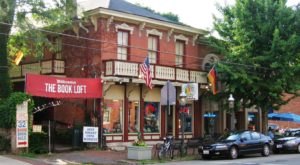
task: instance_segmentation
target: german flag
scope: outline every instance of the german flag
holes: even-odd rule
[[[20,61],[22,60],[23,56],[24,55],[22,51],[18,51],[16,54],[16,57],[14,61],[16,65],[19,65]]]
[[[216,67],[212,67],[207,76],[210,84],[211,84],[212,92],[214,95],[217,94],[217,74],[215,68]]]

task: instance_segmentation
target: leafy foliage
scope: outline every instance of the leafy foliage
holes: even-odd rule
[[[0,103],[0,115],[2,119],[0,121],[0,127],[3,128],[14,128],[16,125],[16,105],[19,104],[23,103],[23,101],[30,100],[28,99],[32,100],[30,96],[26,95],[25,93],[19,92],[15,92],[10,95],[10,97],[4,100]],[[34,108],[34,104],[33,101],[29,101],[28,104],[28,116],[31,117],[33,106]],[[30,125],[29,128],[31,128]],[[29,120],[30,122],[30,119]]]
[[[300,57],[300,22],[299,7],[292,8],[286,6],[286,0],[241,0],[236,2],[235,6],[231,6],[219,7],[219,11],[223,14],[223,18],[215,18],[214,27],[222,39],[218,39],[211,36],[210,40],[211,44],[219,53],[223,55],[223,61],[217,64],[217,70],[220,81],[224,84],[223,90],[219,95],[228,98],[229,93],[233,93],[237,105],[241,105],[245,107],[257,106],[266,112],[270,108],[277,108],[286,102],[282,99],[283,93],[292,93],[297,95],[299,80],[300,67],[299,63]]]
[[[29,138],[29,152],[33,153],[38,154],[46,153],[47,152],[47,148],[44,147],[48,145],[45,144],[46,141],[47,143],[47,134],[42,132],[40,133],[32,133],[34,132],[30,133]]]

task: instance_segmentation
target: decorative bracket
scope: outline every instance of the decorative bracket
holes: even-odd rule
[[[134,91],[134,86],[132,85],[128,85],[130,86],[126,86],[128,87],[127,94],[126,93],[127,98],[129,98],[131,93]]]
[[[90,31],[85,27],[84,26],[81,21],[77,21],[73,22],[73,25],[72,25],[74,33],[77,35],[77,39],[79,36],[79,32],[80,28],[84,29],[86,32],[87,33]]]
[[[174,29],[170,29],[168,32],[167,41],[169,42],[171,38],[172,33],[173,35]]]
[[[108,32],[110,31],[110,25],[112,24],[114,17],[112,16],[108,18],[106,27]]]
[[[144,22],[140,24],[139,27],[139,37],[141,37],[142,33],[142,31],[145,27],[146,23]]]
[[[113,83],[108,83],[104,85],[103,86],[103,98],[105,96],[107,92],[112,86],[113,85],[115,84]]]
[[[94,16],[91,16],[90,20],[91,18],[91,22],[94,26],[94,30],[97,31],[98,27],[97,20],[97,16],[93,15]]]
[[[144,88],[144,90],[142,90],[142,98],[144,99],[149,91],[151,91],[147,88]]]
[[[197,35],[194,35],[193,40],[193,45],[194,47],[199,36],[199,34],[195,34]]]

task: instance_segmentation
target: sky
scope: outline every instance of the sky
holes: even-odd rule
[[[178,15],[179,17],[180,22],[184,23],[193,27],[205,30],[211,30],[213,26],[213,14],[219,17],[220,15],[217,10],[215,4],[219,3],[222,6],[226,5],[224,4],[233,5],[235,1],[236,0],[125,0],[134,4],[137,3],[150,8],[158,12],[162,13],[166,13],[171,12]],[[288,0],[287,6],[295,5],[300,2],[300,0]]]

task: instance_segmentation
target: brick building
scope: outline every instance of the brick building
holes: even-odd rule
[[[100,111],[103,130],[107,142],[127,142],[137,139],[137,135],[140,131],[144,139],[151,141],[161,140],[166,134],[171,134],[178,138],[182,136],[180,132],[181,122],[179,115],[180,107],[178,101],[182,85],[193,83],[198,87],[198,94],[194,100],[188,100],[187,105],[189,112],[186,117],[184,138],[201,137],[204,133],[217,134],[222,133],[225,127],[230,127],[230,115],[220,109],[219,105],[205,97],[202,93],[207,92],[207,72],[211,64],[220,59],[200,40],[207,32],[178,22],[174,22],[153,12],[122,0],[106,0],[104,1],[88,1],[92,4],[84,3],[86,12],[85,23],[74,22],[73,29],[66,30],[63,35],[52,35],[51,39],[58,45],[56,52],[45,51],[43,59],[38,61],[28,56],[19,67],[14,67],[10,73],[14,83],[14,89],[22,91],[24,87],[24,76],[29,73],[76,78],[101,78],[103,87],[103,97],[99,99],[62,99],[63,105],[51,107],[34,115],[34,123],[45,125],[49,119],[56,122],[59,127],[71,128],[77,125],[98,125]],[[176,87],[176,102],[168,111],[166,106],[160,105],[161,95],[161,90],[168,80]],[[149,89],[140,75],[139,67],[147,56],[150,60],[153,89]],[[239,129],[247,129],[248,119],[248,112],[237,112],[237,119]],[[45,98],[35,97],[36,105],[54,100],[50,98]],[[256,118],[260,117],[257,111],[253,110]],[[262,127],[258,124],[257,128]]]

